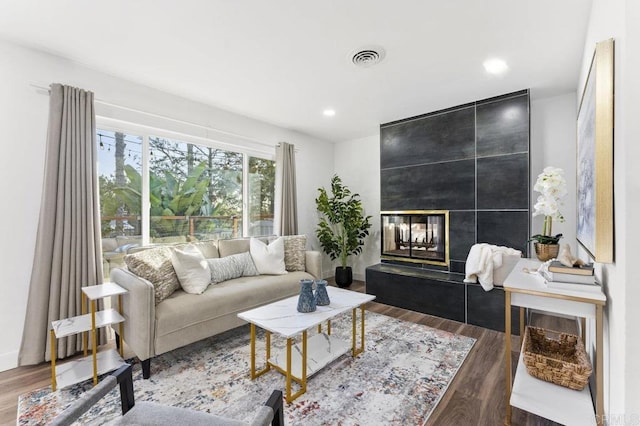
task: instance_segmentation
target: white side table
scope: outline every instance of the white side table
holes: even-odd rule
[[[539,278],[523,271],[537,269],[541,263],[531,259],[520,259],[504,282],[505,298],[505,340],[506,403],[507,409],[505,424],[511,424],[511,405],[564,425],[603,425],[603,363],[602,359],[603,349],[603,308],[606,303],[606,297],[603,292],[597,293],[547,288]],[[582,318],[582,329],[584,341],[585,318],[596,319],[595,352],[596,361],[594,368],[596,383],[596,408],[595,413],[588,386],[580,392],[540,380],[529,375],[523,363],[521,353],[512,387],[511,346],[511,306],[520,306],[520,326],[521,344],[524,331],[524,308],[530,308]]]
[[[59,387],[65,387],[92,377],[94,385],[98,383],[97,376],[113,370],[124,364],[122,357],[123,353],[123,336],[122,295],[128,291],[114,283],[107,282],[101,285],[82,287],[82,315],[77,316],[52,322],[52,327],[50,333],[51,345],[51,357],[52,391],[54,391]],[[82,333],[84,354],[83,358],[65,363],[56,368],[56,339],[79,333]],[[97,353],[97,329],[113,324],[120,324],[120,354],[113,350]],[[96,300],[118,295],[118,310],[112,309],[97,311],[96,306]],[[87,334],[91,331],[92,352],[91,357],[87,356],[88,349]],[[90,313],[86,313],[87,299],[90,303]]]

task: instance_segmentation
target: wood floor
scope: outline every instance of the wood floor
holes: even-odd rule
[[[500,425],[504,424],[505,409],[504,334],[499,332],[373,302],[367,305],[368,310],[404,320],[475,338],[477,342],[443,397],[427,422],[431,426]],[[22,367],[0,373],[0,425],[14,425],[16,421],[18,395],[50,384],[50,366],[46,363],[36,366]],[[532,322],[537,325],[561,331],[576,333],[575,323],[570,320],[542,315],[533,315]],[[556,425],[554,423],[517,409],[513,408],[512,425]],[[364,282],[355,282],[350,288],[356,291],[364,291]],[[513,339],[512,348],[519,348],[519,339],[516,335]],[[513,366],[518,359],[515,351],[512,355]]]

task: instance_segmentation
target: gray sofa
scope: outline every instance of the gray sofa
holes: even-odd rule
[[[124,340],[142,362],[143,378],[150,377],[150,359],[155,356],[245,324],[237,315],[240,312],[298,294],[300,279],[321,279],[321,253],[316,251],[305,251],[305,271],[296,271],[281,275],[263,275],[236,278],[210,286],[201,294],[190,294],[178,289],[170,296],[156,305],[153,285],[148,281],[134,274],[125,268],[116,268],[111,271],[111,280],[126,289],[128,293],[123,297],[124,325]],[[222,257],[249,251],[249,239],[235,239],[203,243],[198,243],[198,248],[207,257]]]

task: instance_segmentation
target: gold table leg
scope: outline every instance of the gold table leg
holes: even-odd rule
[[[365,346],[365,318],[364,305],[360,306],[361,315],[360,334],[361,332],[360,341],[360,347],[357,347],[356,340],[357,342],[357,332],[356,334],[357,326],[356,328],[357,320],[357,308],[353,308],[352,313],[352,356],[355,357],[360,354],[364,352]]]
[[[327,320],[327,334],[330,335],[331,335],[331,320]]]
[[[124,357],[124,349],[123,340],[124,326],[123,322],[120,322],[119,327],[119,339],[120,355],[123,359]],[[118,306],[119,314],[123,316],[122,299],[122,295],[118,295]]]
[[[287,339],[286,358],[286,371],[284,372],[286,377],[286,399],[287,403],[290,403],[306,392],[307,388],[307,331],[305,330],[302,334],[302,352],[301,361],[302,373],[300,378],[293,376],[291,369],[292,363],[291,348],[293,341],[292,337]],[[300,389],[296,392],[292,394],[292,381],[296,382],[300,385]]]
[[[271,365],[269,364],[270,352],[271,338],[271,334],[268,330],[265,337],[266,341],[265,345],[266,347],[266,365],[261,371],[256,371],[256,328],[255,324],[250,324],[250,376],[252,380],[270,371]]]
[[[91,321],[92,327],[91,331],[92,341],[92,350],[93,372],[93,384],[96,385],[98,384],[97,371],[97,335],[95,318],[96,310],[96,304],[95,300],[91,300]]]
[[[56,371],[56,341],[55,334],[53,329],[51,329],[50,332],[51,357],[51,371],[52,391],[56,391],[57,386]]]
[[[512,381],[511,364],[511,292],[505,289],[505,361],[506,393],[506,412],[505,425],[511,425],[511,408],[510,401]]]
[[[86,331],[82,332],[82,336],[83,354],[85,358],[87,356],[88,346],[88,336]],[[87,313],[86,310],[86,296],[84,292],[81,292],[81,314],[83,315]]]
[[[523,341],[524,337],[525,323],[525,308],[520,306],[520,310],[519,315],[520,313],[519,319],[520,325],[519,323],[520,341],[520,348],[522,348]]]

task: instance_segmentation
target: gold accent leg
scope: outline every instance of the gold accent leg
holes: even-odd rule
[[[520,326],[519,330],[520,334],[520,348],[522,348],[525,326],[525,309],[524,307],[520,307],[519,318]]]
[[[307,389],[307,332],[305,329],[302,336],[302,377],[301,389],[297,394],[296,392],[295,398],[305,393]]]
[[[356,325],[357,321],[357,308],[354,308],[352,312],[352,356],[355,357],[363,352],[365,348],[365,339],[364,335],[365,327],[365,319],[364,304],[360,307],[361,315],[360,330],[361,334],[360,339],[360,347],[357,347],[356,341],[357,339],[356,331],[357,329]]]
[[[51,329],[50,332],[51,359],[51,373],[52,391],[56,391],[57,386],[56,371],[56,341],[55,334],[53,329]]]
[[[271,366],[269,363],[270,353],[271,337],[271,333],[268,331],[266,331],[266,367],[259,371],[256,371],[256,326],[252,323],[250,326],[250,376],[252,380],[262,375],[270,370]]]
[[[291,390],[291,383],[292,379],[291,368],[291,351],[292,339],[287,337],[286,354],[286,400],[288,404],[293,401]]]
[[[597,305],[596,308],[596,381],[596,420],[598,425],[604,425],[604,405],[603,382],[603,305]]]
[[[356,316],[357,316],[356,312],[356,308],[353,308],[352,311],[352,356],[355,357],[356,355]]]
[[[330,335],[331,335],[331,320],[327,320],[327,334]]]
[[[82,332],[82,338],[83,354],[86,358],[87,354],[88,346],[88,337],[87,332]],[[86,296],[84,292],[81,292],[81,314],[83,315],[87,313],[86,310]]]
[[[119,328],[119,337],[120,355],[123,359],[124,357],[124,347],[123,343],[124,339],[123,340],[124,334],[123,336],[124,330],[124,323],[120,321]],[[122,295],[118,295],[118,305],[119,315],[123,315],[122,299]]]
[[[317,329],[317,331],[319,334],[322,333],[322,324],[318,324]]]
[[[98,384],[97,371],[97,335],[95,318],[96,310],[96,304],[95,300],[91,300],[91,321],[92,351],[93,373],[93,384],[96,385]]]
[[[512,380],[511,363],[511,291],[505,290],[505,370],[506,384],[506,412],[505,425],[511,425],[511,408],[510,401]]]
[[[585,339],[586,333],[586,318],[582,317],[581,319],[580,317],[581,325],[581,333],[582,341],[586,348],[586,343]]]

